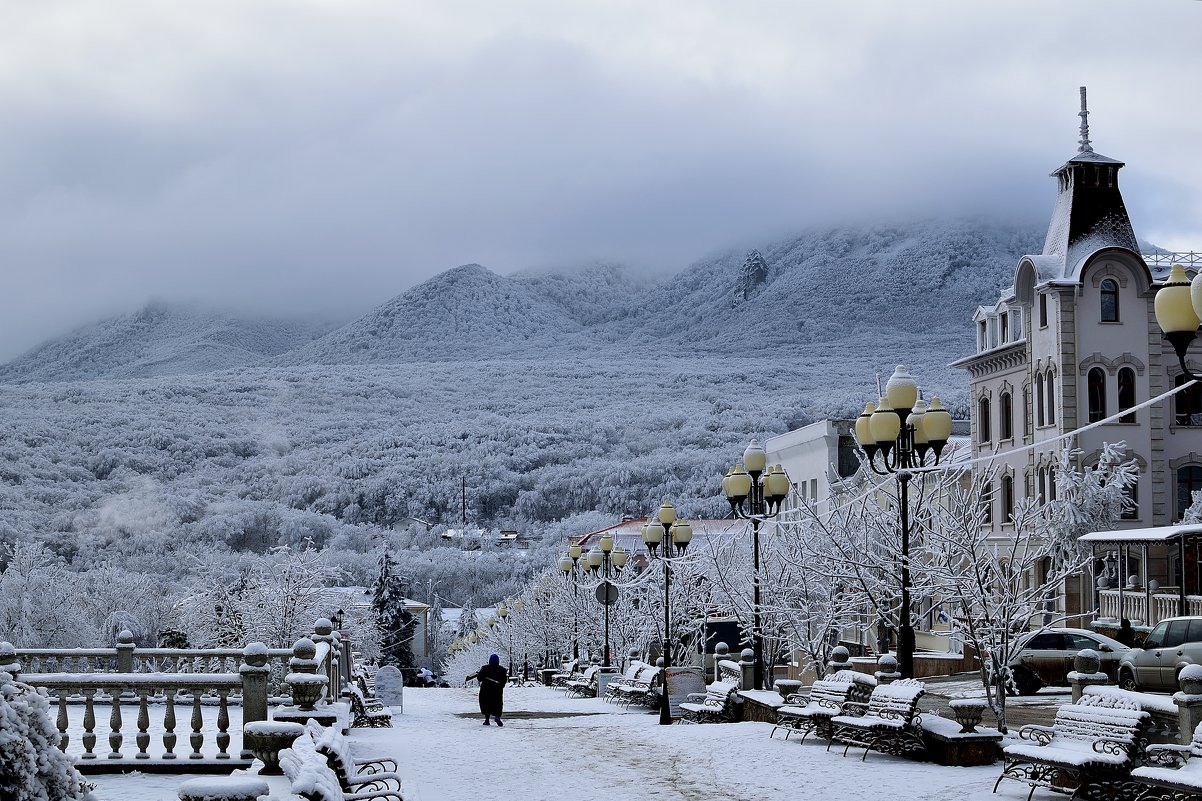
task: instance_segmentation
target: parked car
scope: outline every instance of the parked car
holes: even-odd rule
[[[1178,674],[1183,667],[1189,664],[1202,664],[1202,617],[1179,617],[1165,619],[1158,623],[1137,647],[1132,649],[1120,660],[1118,682],[1123,689],[1134,690],[1157,690],[1174,692],[1178,690]]]
[[[1035,694],[1042,686],[1065,686],[1069,684],[1067,674],[1073,670],[1074,656],[1083,649],[1093,649],[1101,658],[1101,670],[1114,682],[1119,670],[1120,660],[1130,649],[1112,638],[1089,630],[1072,628],[1049,628],[1025,635],[1009,662],[1017,692],[1021,695]]]

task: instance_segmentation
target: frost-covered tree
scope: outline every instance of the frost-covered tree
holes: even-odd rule
[[[51,719],[48,701],[32,687],[16,680],[8,673],[0,672],[0,797],[8,801],[91,801],[90,785],[83,780],[69,757],[58,748],[59,734]]]
[[[412,643],[417,624],[415,617],[405,607],[408,588],[407,580],[397,573],[395,565],[389,553],[385,552],[380,559],[380,571],[373,589],[372,607],[376,615],[381,644],[381,663],[395,666],[402,670],[414,668],[414,658]]]

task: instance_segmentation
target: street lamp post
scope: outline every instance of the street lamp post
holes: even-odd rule
[[[1172,345],[1179,360],[1181,369],[1186,378],[1197,381],[1202,380],[1202,375],[1193,373],[1187,365],[1186,358],[1188,349],[1198,335],[1202,310],[1202,273],[1196,276],[1191,283],[1181,264],[1173,264],[1169,277],[1156,293],[1154,303],[1155,316],[1164,336]]]
[[[579,649],[578,615],[578,582],[577,567],[582,554],[582,547],[578,544],[574,544],[569,547],[567,554],[559,562],[559,566],[564,575],[571,578],[573,590],[573,659],[578,661],[580,656]]]
[[[607,671],[611,667],[610,650],[610,606],[616,599],[616,590],[610,582],[611,574],[611,566],[619,571],[625,566],[627,559],[625,549],[615,544],[611,534],[607,532],[601,537],[598,550],[591,550],[587,555],[589,569],[595,574],[604,566],[602,583],[598,589],[598,598],[604,606],[604,634],[602,668]]]
[[[855,423],[855,436],[868,457],[870,468],[877,474],[895,476],[899,485],[899,519],[901,531],[900,620],[897,652],[899,669],[902,678],[912,678],[915,643],[910,597],[911,584],[910,563],[910,521],[908,501],[908,487],[916,469],[925,467],[927,453],[933,453],[936,466],[951,434],[952,422],[950,414],[942,405],[938,397],[933,397],[929,406],[918,398],[917,385],[904,366],[898,365],[886,385],[885,395],[875,407],[869,402]],[[881,466],[876,465],[879,454]]]
[[[723,480],[723,491],[736,518],[750,521],[753,535],[753,623],[752,628],[754,660],[753,689],[762,690],[764,665],[761,593],[759,533],[763,522],[777,517],[792,485],[780,464],[767,468],[765,451],[758,441],[753,439],[744,452],[742,462],[734,465]]]
[[[661,674],[660,725],[672,724],[668,682],[668,672],[671,665],[670,565],[673,558],[678,555],[683,556],[692,536],[692,527],[685,521],[677,518],[675,508],[666,498],[654,517],[643,526],[642,537],[652,559],[657,558],[659,546],[663,544],[664,594],[664,626],[662,651],[663,665]]]

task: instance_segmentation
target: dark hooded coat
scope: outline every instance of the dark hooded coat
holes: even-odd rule
[[[489,663],[481,667],[477,673],[470,675],[468,679],[477,678],[480,684],[479,697],[480,712],[487,717],[500,717],[503,713],[503,691],[508,679],[507,670],[499,664],[499,657],[494,655],[490,657]]]

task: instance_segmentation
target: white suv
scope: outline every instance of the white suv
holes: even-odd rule
[[[1202,617],[1178,617],[1163,620],[1154,627],[1139,647],[1131,649],[1120,660],[1118,678],[1119,687],[1130,690],[1156,690],[1174,692],[1178,690],[1178,674],[1181,668],[1189,664],[1202,664]]]

